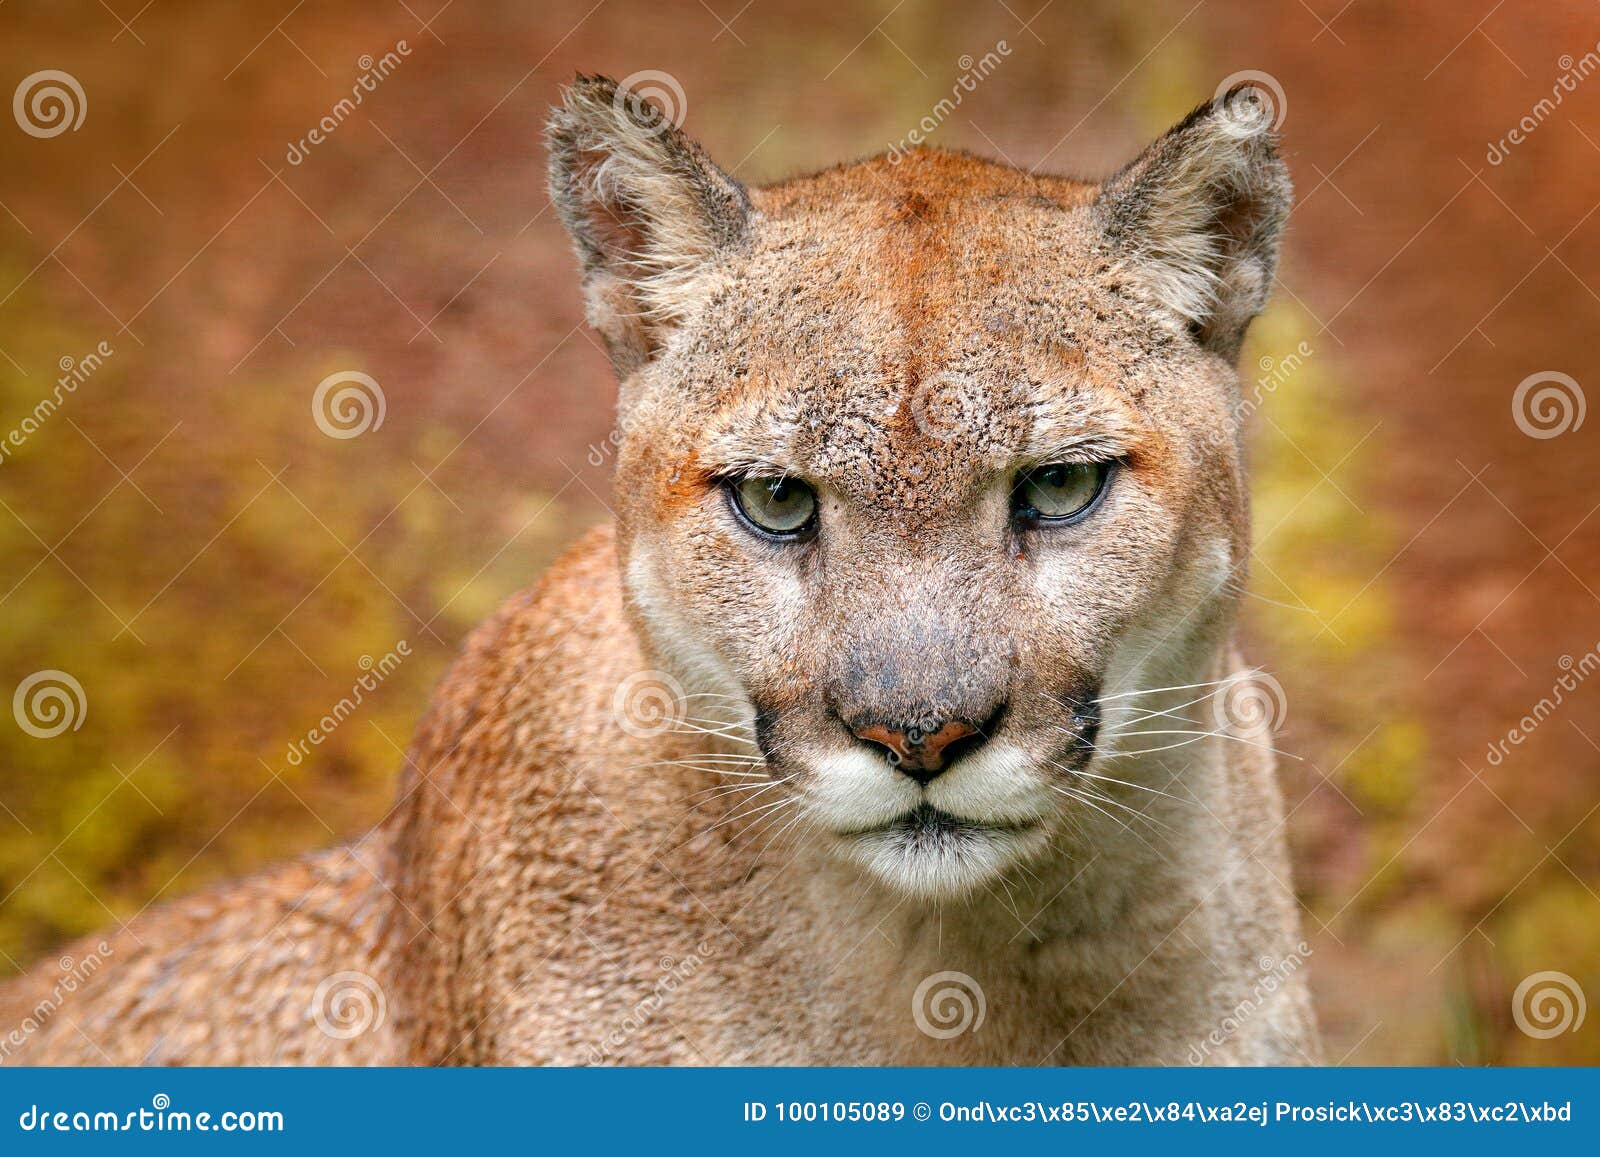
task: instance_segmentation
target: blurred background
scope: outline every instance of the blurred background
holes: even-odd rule
[[[881,150],[933,125],[931,140],[1046,171],[1105,176],[1229,77],[1247,71],[1273,90],[1298,194],[1274,305],[1253,330],[1241,372],[1252,397],[1256,543],[1247,650],[1284,688],[1282,781],[1328,1059],[1345,1064],[1600,1062],[1600,1011],[1579,1024],[1579,1005],[1600,986],[1600,678],[1600,489],[1593,484],[1600,416],[1583,421],[1600,313],[1600,18],[1594,4],[993,0],[818,5],[787,0],[260,2],[10,0],[0,11],[0,218],[0,698],[0,966],[0,974],[159,900],[359,832],[385,814],[409,731],[466,630],[607,512],[614,380],[582,321],[574,265],[543,190],[542,118],[576,70],[643,78],[726,167],[753,184]],[[355,711],[324,718],[361,687]]]

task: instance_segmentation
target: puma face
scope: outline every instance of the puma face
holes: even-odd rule
[[[868,161],[758,191],[742,188],[649,106],[600,78],[574,86],[551,120],[553,193],[582,258],[590,314],[622,377],[617,509],[630,607],[657,658],[690,695],[688,716],[748,723],[767,775],[825,843],[890,886],[922,897],[958,896],[1075,837],[1096,775],[1124,779],[1107,715],[1124,689],[1201,680],[1225,632],[1246,547],[1233,363],[1245,326],[1265,301],[1289,189],[1263,114],[1205,105],[1104,186],[1047,178],[938,150]]]

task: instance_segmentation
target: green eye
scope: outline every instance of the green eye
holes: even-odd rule
[[[749,477],[732,483],[729,488],[738,511],[749,524],[765,534],[787,538],[798,538],[815,528],[817,504],[816,492],[806,483],[791,477]]]
[[[1060,463],[1046,465],[1019,473],[1013,489],[1012,504],[1014,515],[1021,520],[1043,522],[1070,522],[1088,514],[1104,492],[1112,467],[1112,462],[1092,463]]]

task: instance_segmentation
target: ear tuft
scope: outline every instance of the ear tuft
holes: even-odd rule
[[[1280,237],[1293,199],[1287,168],[1277,154],[1273,105],[1259,87],[1239,84],[1191,113],[1103,186],[1095,205],[1102,227],[1133,275],[1207,347],[1231,359],[1236,356],[1249,322],[1266,304],[1275,271]]]
[[[563,103],[552,110],[547,125],[550,194],[581,258],[590,323],[602,334],[622,375],[651,357],[667,335],[714,287],[718,257],[744,237],[750,209],[747,193],[678,128],[683,102],[680,95],[666,110],[649,98],[650,93],[621,85],[607,77],[581,75],[563,91]]]

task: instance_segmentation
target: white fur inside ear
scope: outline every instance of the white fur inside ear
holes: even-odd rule
[[[663,112],[635,93],[605,78],[591,76],[569,87],[548,121],[550,195],[583,260],[590,319],[604,338],[624,375],[656,353],[666,334],[720,288],[724,275],[719,258],[745,235],[750,215],[749,198],[740,184],[721,170]]]
[[[1207,343],[1225,350],[1235,348],[1248,322],[1264,305],[1271,287],[1279,235],[1288,214],[1291,192],[1286,170],[1273,149],[1271,109],[1242,89],[1205,106],[1159,140],[1103,189],[1099,205],[1116,248],[1118,265],[1172,316],[1201,332]]]
[[[1226,128],[1218,132],[1204,134],[1179,156],[1163,187],[1150,198],[1144,229],[1132,238],[1132,257],[1163,304],[1187,321],[1202,324],[1210,318],[1218,303],[1224,279],[1222,231],[1216,228],[1219,204],[1250,193],[1252,156],[1235,130]]]
[[[692,184],[670,169],[655,135],[621,117],[610,151],[588,171],[588,194],[595,210],[615,218],[634,243],[615,255],[635,289],[643,312],[653,321],[677,321],[713,290],[717,244]]]

